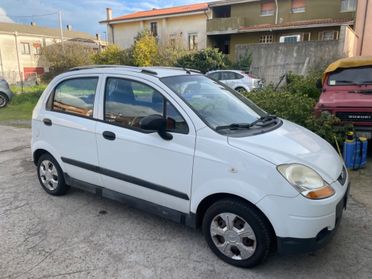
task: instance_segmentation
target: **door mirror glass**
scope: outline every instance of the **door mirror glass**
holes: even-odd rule
[[[171,134],[166,131],[167,127],[167,120],[160,115],[156,114],[152,115],[150,115],[145,117],[140,120],[139,124],[141,129],[149,131],[156,131],[162,138],[166,140],[170,140],[173,138],[172,134]]]

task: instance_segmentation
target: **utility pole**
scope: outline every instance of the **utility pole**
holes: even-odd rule
[[[58,11],[59,18],[60,34],[62,49],[63,53],[65,53],[64,44],[63,32],[62,17],[62,12],[60,11]]]

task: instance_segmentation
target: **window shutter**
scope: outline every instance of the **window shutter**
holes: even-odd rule
[[[266,12],[273,11],[275,9],[275,5],[273,1],[267,1],[262,3],[261,4],[261,10],[262,12]]]
[[[305,6],[305,0],[292,0],[292,9],[304,8]]]

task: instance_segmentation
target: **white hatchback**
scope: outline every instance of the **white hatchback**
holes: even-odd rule
[[[334,232],[346,205],[349,182],[347,172],[340,157],[330,145],[318,136],[300,126],[268,114],[240,94],[219,83],[191,70],[164,68],[146,68],[104,66],[77,68],[53,78],[34,109],[32,123],[32,153],[41,185],[47,193],[54,195],[64,195],[70,186],[82,188],[104,197],[118,200],[195,228],[201,227],[207,242],[214,253],[226,262],[237,266],[252,267],[266,259],[272,249],[282,253],[307,252],[323,246]]]

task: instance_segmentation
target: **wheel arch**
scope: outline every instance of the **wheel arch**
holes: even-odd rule
[[[42,155],[47,153],[48,154],[52,156],[53,158],[53,156],[50,152],[46,151],[48,150],[42,149],[41,148],[36,150],[33,153],[33,161],[36,166],[39,159]]]
[[[234,194],[226,193],[216,193],[210,195],[206,197],[198,204],[197,209],[195,214],[196,214],[195,224],[197,228],[200,228],[202,223],[203,218],[207,209],[214,203],[220,200],[227,199],[232,199],[239,200],[243,202],[248,204],[250,207],[254,208],[267,224],[270,228],[271,233],[274,238],[276,236],[274,228],[267,216],[255,205],[253,203],[242,197]],[[275,241],[272,242],[275,243]]]

